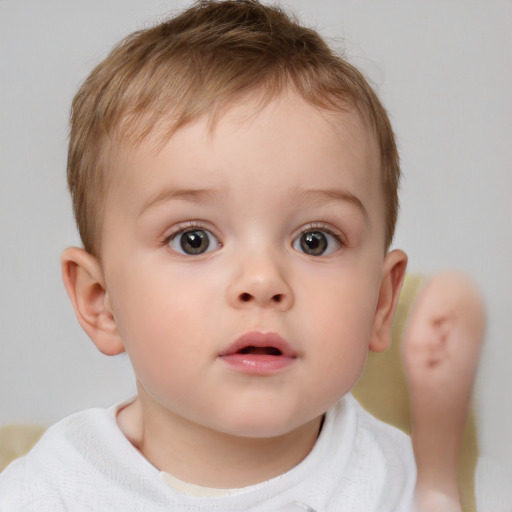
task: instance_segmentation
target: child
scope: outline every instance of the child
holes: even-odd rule
[[[368,351],[385,350],[406,266],[405,253],[390,249],[398,207],[399,162],[393,135],[385,110],[360,73],[330,50],[316,32],[298,25],[279,10],[249,2],[201,2],[173,19],[128,37],[90,74],[73,101],[68,170],[75,215],[85,249],[67,248],[62,257],[63,278],[79,322],[100,351],[110,356],[127,351],[137,378],[138,396],[108,410],[93,409],[69,417],[49,430],[29,455],[9,465],[0,478],[0,510],[218,510],[411,511],[416,471],[409,437],[367,414],[349,394],[363,369]]]

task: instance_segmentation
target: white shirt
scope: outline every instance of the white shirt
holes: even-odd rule
[[[288,472],[264,482],[239,489],[226,490],[219,496],[204,496],[204,492],[190,492],[186,485],[178,489],[175,479],[166,475],[150,464],[123,435],[116,423],[116,409],[92,409],[69,416],[49,429],[29,454],[15,461],[0,474],[0,512],[36,511],[40,512],[79,511],[138,511],[173,511],[202,512],[256,511],[365,512],[410,512],[412,508],[416,473],[410,439],[402,432],[376,419],[364,410],[351,395],[347,395],[328,411],[320,436],[309,455],[299,464]]]

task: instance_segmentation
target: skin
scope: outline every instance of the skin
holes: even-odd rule
[[[354,112],[321,112],[288,90],[261,110],[251,96],[231,106],[212,131],[203,117],[177,131],[161,149],[151,139],[138,148],[120,148],[115,165],[113,182],[107,198],[99,259],[78,248],[68,248],[62,256],[64,281],[80,323],[100,350],[110,356],[127,350],[137,378],[138,398],[118,415],[119,427],[153,465],[187,482],[218,488],[240,487],[263,481],[291,469],[309,453],[317,438],[324,413],[354,386],[363,368],[368,350],[383,351],[389,343],[391,323],[406,267],[406,255],[400,251],[385,252],[384,212],[378,154],[374,138]],[[288,366],[271,374],[256,375],[231,367],[220,357],[239,336],[252,332],[280,335],[296,355]],[[181,242],[183,231],[199,230],[211,240],[208,251],[198,255],[181,254]],[[306,253],[300,244],[302,234],[313,231],[326,237],[327,250],[319,255]]]
[[[419,295],[408,322],[403,341],[403,355],[411,396],[411,407],[413,427],[412,438],[418,473],[416,492],[417,508],[419,512],[439,511],[459,512],[461,508],[457,478],[457,467],[463,431],[468,413],[485,331],[485,313],[480,292],[466,275],[451,271],[437,274],[426,285]]]

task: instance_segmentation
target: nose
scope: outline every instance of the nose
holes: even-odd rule
[[[259,255],[245,260],[235,271],[232,281],[227,290],[229,304],[237,309],[254,307],[267,308],[273,308],[279,311],[288,311],[293,305],[294,299],[292,290],[284,274],[284,269],[269,255]]]

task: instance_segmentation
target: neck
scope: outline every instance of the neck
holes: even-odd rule
[[[121,429],[136,448],[158,469],[166,472],[183,481],[206,487],[217,488],[239,488],[258,483],[282,474],[299,464],[312,449],[318,436],[322,418],[318,418],[290,432],[276,437],[254,438],[240,437],[217,431],[192,422],[165,409],[155,410],[146,406],[138,399],[118,413],[118,422]]]

